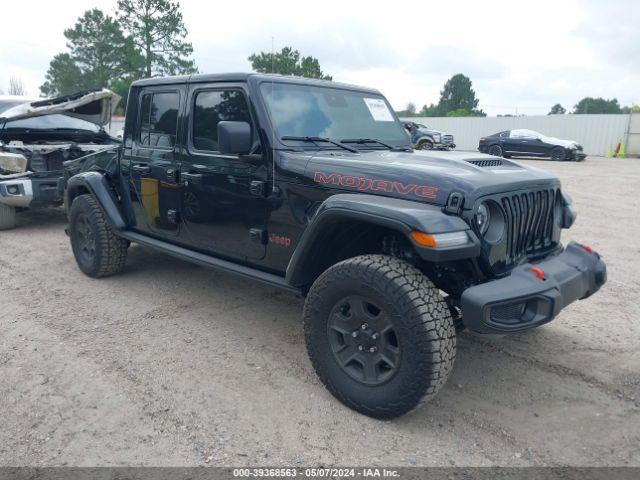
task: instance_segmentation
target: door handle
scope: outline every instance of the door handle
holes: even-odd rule
[[[151,167],[150,167],[146,165],[133,165],[132,170],[136,172],[144,175],[148,175],[151,174]]]
[[[181,173],[180,175],[182,180],[196,184],[200,183],[203,177],[203,175],[198,173]]]

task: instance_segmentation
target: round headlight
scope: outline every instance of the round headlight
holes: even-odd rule
[[[490,220],[490,211],[486,203],[481,203],[478,208],[475,218],[477,228],[480,234],[484,236],[489,228]]]

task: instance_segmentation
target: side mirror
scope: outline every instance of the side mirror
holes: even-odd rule
[[[218,136],[218,150],[223,154],[234,154],[241,155],[249,153],[252,145],[251,127],[248,122],[230,121],[220,121],[217,126]]]

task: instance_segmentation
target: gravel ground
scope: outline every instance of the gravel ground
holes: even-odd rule
[[[584,163],[527,162],[558,173],[579,214],[576,224],[563,238],[586,242],[604,255],[609,267],[609,281],[596,296],[569,306],[553,323],[530,332],[491,340],[461,334],[454,373],[436,400],[398,420],[383,422],[364,417],[342,406],[319,384],[305,353],[300,322],[302,301],[288,295],[229,275],[185,263],[138,246],[132,247],[124,274],[99,281],[84,277],[75,265],[64,230],[65,218],[59,210],[20,213],[18,229],[0,233],[0,268],[2,307],[0,314],[0,465],[385,465],[465,466],[496,465],[640,465],[640,302],[638,194],[640,183],[640,160],[590,158]]]

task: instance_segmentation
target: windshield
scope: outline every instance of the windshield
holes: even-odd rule
[[[293,84],[263,82],[261,86],[261,91],[266,103],[278,137],[321,137],[341,141],[347,139],[374,139],[396,146],[405,146],[409,144],[409,140],[402,125],[397,121],[385,99],[381,96],[373,93],[359,92],[335,88]],[[367,144],[367,148],[377,148],[375,144]]]
[[[6,122],[5,129],[22,129],[39,130],[62,129],[84,130],[98,133],[101,129],[95,124],[79,119],[60,114],[53,114],[10,121]]]

